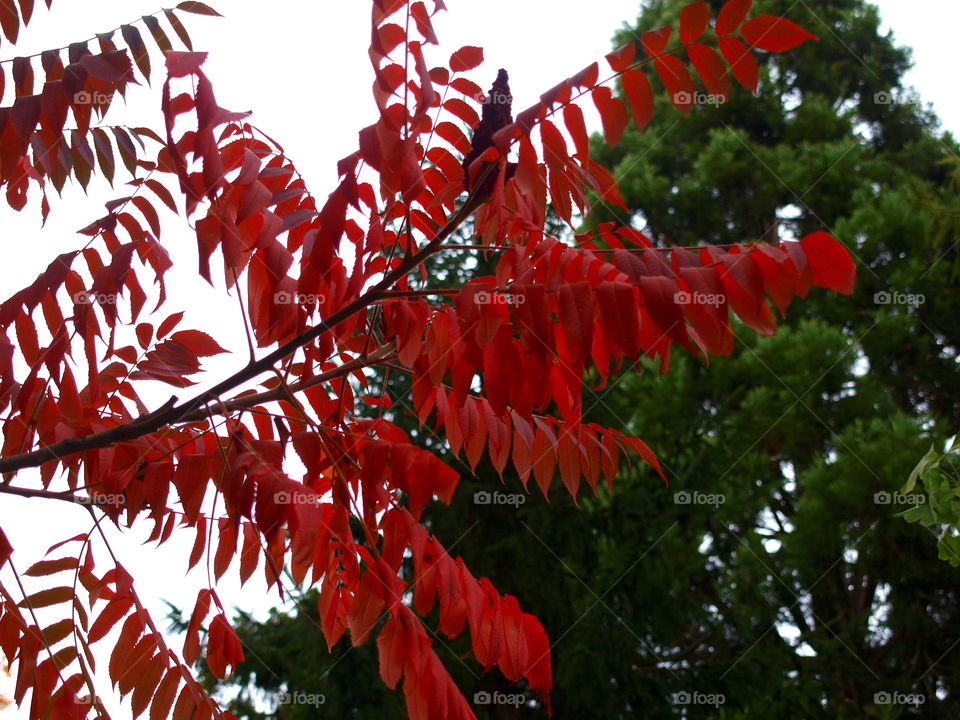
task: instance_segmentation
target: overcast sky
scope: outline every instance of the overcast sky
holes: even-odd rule
[[[283,144],[319,197],[325,197],[335,180],[334,162],[355,150],[357,130],[374,120],[370,91],[371,71],[366,52],[369,35],[369,3],[365,0],[272,0],[268,3],[247,0],[213,2],[226,18],[185,17],[197,48],[211,51],[207,68],[222,106],[232,110],[255,110],[253,122]],[[613,31],[637,16],[636,0],[445,0],[449,10],[435,21],[443,51],[431,49],[437,65],[461,45],[481,45],[486,49],[487,64],[470,75],[486,88],[500,66],[509,69],[516,110],[530,105],[542,91],[608,52]],[[893,29],[898,42],[914,47],[916,67],[907,79],[943,118],[945,128],[960,132],[960,101],[955,84],[956,27],[960,26],[960,2],[953,0],[880,0],[885,29]],[[74,200],[56,206],[47,232],[36,235],[37,217],[4,212],[4,241],[36,250],[0,268],[0,282],[5,289],[19,288],[49,262],[53,254],[77,246],[73,231],[101,214],[97,207]],[[41,5],[16,54],[25,54],[60,45],[118,25],[157,9],[156,0],[129,0],[94,3],[56,1],[49,16]],[[3,496],[0,523],[11,537],[20,569],[39,558],[49,543],[85,528],[85,514],[81,509]],[[152,608],[162,614],[161,597],[191,606],[206,573],[195,571],[184,580],[184,556],[193,539],[190,535],[158,552],[129,549],[120,552],[137,576],[143,597],[154,597]],[[244,593],[224,592],[224,600],[264,608],[261,585],[252,584]],[[153,112],[140,121],[159,127],[159,107],[135,105],[135,112]],[[210,320],[216,302],[212,295],[193,298]],[[118,193],[101,188],[91,196],[99,203]],[[188,252],[192,251],[192,238],[180,232]],[[9,57],[8,45],[2,45],[0,57]],[[16,710],[7,710],[4,717],[19,717]],[[240,361],[227,358],[225,368]]]

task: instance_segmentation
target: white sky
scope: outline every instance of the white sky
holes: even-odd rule
[[[325,198],[336,180],[334,162],[355,150],[357,130],[372,122],[371,69],[366,53],[369,36],[369,2],[365,0],[273,0],[269,3],[244,0],[213,2],[226,18],[183,17],[198,48],[212,52],[206,68],[222,106],[232,110],[255,110],[252,121],[285,146],[319,199]],[[482,88],[488,87],[499,67],[509,69],[516,110],[529,106],[541,92],[607,53],[614,30],[635,18],[638,3],[633,0],[445,0],[448,8],[435,22],[443,50],[428,49],[438,65],[463,44],[485,47],[487,64],[469,74]],[[954,0],[880,0],[886,28],[894,27],[897,40],[915,48],[916,68],[907,78],[942,117],[945,129],[960,131],[960,97],[955,89],[956,27],[960,26],[960,4]],[[37,233],[37,215],[3,213],[2,238],[6,248],[18,247],[17,264],[7,261],[0,269],[0,286],[15,290],[31,279],[59,252],[78,246],[74,231],[100,215],[100,203],[120,193],[99,187],[86,204],[75,189],[63,204],[54,199],[54,213],[45,232]],[[62,45],[157,10],[157,0],[123,0],[90,4],[57,0],[49,16],[41,4],[16,53],[23,54]],[[50,543],[86,529],[86,511],[60,504],[2,496],[0,522],[17,551],[13,557],[21,571],[40,557]],[[192,531],[179,543],[170,543],[159,551],[138,549],[131,543],[115,546],[137,578],[141,597],[154,599],[151,606],[158,620],[164,615],[160,597],[191,608],[198,589],[205,583],[205,572],[196,570],[184,579],[185,558],[192,543]],[[205,288],[196,287],[188,303],[211,323],[221,323],[221,311],[235,314],[235,307]],[[241,595],[235,588],[220,593],[225,602],[266,608],[262,584],[252,581]],[[173,228],[163,236],[192,269],[194,241],[190,232]],[[132,92],[133,112],[155,128],[160,126],[159,106]],[[243,358],[226,358],[212,368],[235,369]],[[183,307],[183,299],[171,298],[168,311],[155,320]],[[0,46],[0,59],[11,56],[7,43]],[[104,552],[97,554],[102,571],[107,568]],[[13,708],[4,717],[21,717]],[[164,76],[156,74],[155,89]],[[110,695],[105,682],[101,694]]]

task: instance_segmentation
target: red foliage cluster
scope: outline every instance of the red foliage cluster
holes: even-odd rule
[[[348,631],[355,646],[376,632],[382,678],[393,689],[402,680],[411,718],[473,718],[472,711],[438,658],[424,624],[438,604],[438,631],[452,639],[469,628],[473,657],[546,701],[552,685],[548,638],[538,620],[450,555],[419,521],[432,498],[450,503],[459,475],[388,420],[361,417],[357,402],[384,407],[389,400],[369,390],[364,368],[382,364],[413,376],[413,410],[474,467],[485,453],[502,476],[510,465],[526,487],[531,474],[546,497],[556,474],[576,499],[583,479],[596,492],[601,475],[612,485],[623,452],[636,452],[659,472],[658,461],[643,441],[582,420],[584,373],[592,366],[602,379],[645,354],[667,369],[672,344],[704,357],[732,352],[731,312],[756,332],[773,334],[776,322],[768,297],[780,312],[815,285],[849,294],[855,269],[843,246],[822,232],[794,242],[698,248],[659,247],[635,229],[610,223],[568,244],[544,233],[548,202],[567,223],[588,210],[591,196],[624,207],[615,179],[591,159],[581,103],[588,95],[599,111],[608,143],[616,144],[631,118],[643,130],[655,109],[651,69],[679,111],[690,113],[697,90],[687,60],[709,92],[727,94],[733,78],[753,91],[759,80],[752,47],[779,53],[813,37],[783,18],[747,16],[751,1],[729,0],[711,30],[708,4],[696,2],[682,11],[676,45],[671,27],[659,29],[607,56],[608,78],[596,62],[555,86],[513,119],[507,101],[485,104],[480,86],[463,75],[483,61],[480,48],[464,47],[438,67],[427,62],[441,1],[373,0],[371,58],[379,120],[359,133],[359,149],[339,162],[340,184],[319,207],[283,148],[235,114],[221,108],[174,10],[164,15],[188,50],[176,52],[154,15],[141,19],[165,57],[161,130],[91,127],[93,114],[102,119],[114,94],[150,75],[151,57],[135,25],[122,26],[123,49],[101,34],[96,54],[84,42],[39,56],[47,79],[35,94],[30,58],[13,61],[14,104],[0,110],[0,180],[12,208],[23,208],[30,183],[63,187],[71,174],[84,188],[93,172],[115,177],[111,137],[132,176],[132,193],[109,204],[105,216],[85,227],[86,245],[56,258],[36,280],[0,304],[0,394],[5,492],[85,503],[96,518],[125,524],[151,519],[158,544],[186,528],[196,536],[188,568],[207,556],[215,582],[237,561],[244,583],[262,562],[268,584],[281,586],[280,570],[287,565],[297,583],[319,584],[323,632],[330,648]],[[151,720],[230,716],[203,693],[188,668],[201,655],[201,630],[206,627],[206,662],[220,678],[244,656],[213,586],[197,597],[181,656],[168,648],[120,563],[99,575],[92,556],[95,529],[50,548],[51,556],[22,573],[49,585],[20,599],[0,585],[0,647],[17,669],[16,702],[32,690],[31,718],[79,718],[104,709],[95,699],[95,662],[89,646],[118,630],[107,674],[122,695],[130,693],[134,717],[149,708]],[[253,344],[267,351],[212,387],[149,412],[138,390],[147,379],[189,388],[203,358],[225,351],[198,329],[179,329],[182,311],[155,324],[139,320],[149,295],[141,282],[150,271],[159,307],[169,305],[163,278],[172,265],[160,238],[163,207],[194,221],[201,277],[215,284],[213,265],[222,263],[224,285],[241,289]],[[472,231],[485,251],[499,253],[494,275],[474,278],[458,289],[429,293],[417,285],[431,255],[458,247],[448,241],[476,209]],[[32,1],[0,9],[0,27],[11,42],[32,13]],[[33,612],[46,607],[66,607],[65,618],[41,628]],[[40,488],[13,482],[28,467],[40,467]],[[285,474],[284,461],[295,456],[306,470],[298,481]],[[0,564],[13,568],[12,549],[0,530]],[[177,10],[214,15],[203,3],[183,2]],[[503,72],[491,95],[510,97]],[[79,354],[87,377],[70,369]],[[482,109],[487,122],[470,141]],[[608,85],[621,80],[623,100]]]

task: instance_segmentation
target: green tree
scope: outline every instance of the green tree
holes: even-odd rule
[[[955,717],[960,706],[957,686],[960,577],[937,558],[935,537],[895,517],[905,500],[895,493],[931,440],[958,426],[960,379],[956,371],[958,317],[949,300],[956,276],[956,225],[945,221],[960,200],[943,159],[958,148],[901,84],[910,53],[879,32],[878,11],[864,0],[758,1],[754,13],[786,14],[821,37],[820,42],[762,64],[759,99],[737,88],[722,100],[708,97],[684,123],[664,98],[645,134],[630,129],[615,151],[595,147],[600,160],[615,168],[634,222],[659,243],[685,245],[775,240],[829,227],[860,259],[857,293],[851,300],[814,296],[790,310],[775,338],[739,333],[734,356],[713,362],[708,374],[699,359],[675,354],[665,377],[649,364],[642,375],[623,375],[584,402],[596,422],[623,423],[651,442],[668,469],[669,489],[644,470],[622,471],[612,492],[582,498],[579,507],[557,492],[548,505],[532,494],[522,507],[475,505],[471,492],[499,484],[494,470],[482,464],[445,513],[431,518],[431,528],[481,575],[493,575],[543,622],[554,642],[554,717],[827,718]],[[273,647],[303,659],[303,692],[375,686],[376,657],[371,647],[353,650],[348,661],[311,652],[316,634],[303,615],[240,624],[241,637],[254,650],[237,683],[269,689]],[[683,1],[649,1],[634,30],[618,33],[616,45],[636,41],[639,33],[675,21]],[[382,697],[371,692],[329,710],[362,718],[401,717]],[[543,716],[540,708],[497,708],[488,716]],[[476,690],[511,689],[492,675],[474,680]],[[451,662],[459,686],[469,691],[471,670]],[[309,717],[285,706],[275,717]],[[519,482],[508,476],[503,492],[519,492]],[[907,705],[910,694],[922,696],[923,704]],[[462,651],[454,642],[447,660]]]

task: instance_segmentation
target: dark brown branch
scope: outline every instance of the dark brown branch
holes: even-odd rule
[[[108,504],[106,500],[100,501],[93,497],[77,495],[70,492],[57,492],[39,489],[31,489],[15,487],[8,485],[0,485],[0,493],[14,495],[27,498],[55,499],[87,507],[91,506]]]

